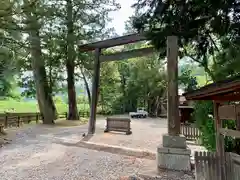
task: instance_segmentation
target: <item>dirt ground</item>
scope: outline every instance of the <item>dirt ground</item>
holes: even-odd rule
[[[100,143],[131,148],[144,150],[152,152],[156,152],[157,151],[157,147],[162,144],[162,135],[167,133],[167,119],[165,118],[154,118],[136,119],[132,119],[131,122],[132,135],[127,135],[123,133],[113,133],[115,132],[104,133],[105,125],[105,118],[103,117],[99,117],[99,118],[96,125],[96,135],[95,135],[88,141],[91,142],[96,143]],[[200,146],[193,142],[187,141],[187,146],[192,150],[192,154],[196,151],[203,151],[207,150],[204,147]],[[126,117],[126,115],[122,115],[120,116],[114,116],[117,117]]]
[[[8,130],[9,137],[12,141],[0,149],[0,162],[1,166],[0,173],[1,179],[5,180],[38,179],[69,179],[73,180],[78,179],[96,179],[111,180],[118,179],[139,173],[145,168],[156,169],[156,160],[143,159],[119,154],[114,154],[107,152],[88,149],[77,146],[78,143],[83,140],[83,134],[87,132],[88,124],[78,126],[59,126],[55,127],[46,125],[36,125],[28,126],[18,129],[12,129]],[[134,119],[131,124],[133,133],[129,135],[118,133],[104,133],[105,125],[105,117],[98,117],[96,128],[96,134],[88,141],[94,143],[98,143],[151,151],[156,152],[157,146],[161,143],[163,134],[167,132],[167,123],[166,119]],[[160,179],[187,179],[192,180],[192,177],[181,172],[181,175],[170,172],[162,172]]]

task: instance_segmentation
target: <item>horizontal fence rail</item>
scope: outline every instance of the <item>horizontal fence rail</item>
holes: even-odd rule
[[[183,123],[182,125],[181,123],[180,129],[180,133],[186,137],[186,139],[191,140],[195,140],[199,139],[201,135],[201,131],[194,125],[196,124],[189,124],[189,123],[187,124]]]
[[[0,114],[0,130],[3,131],[3,128],[15,127],[19,127],[24,124],[28,124],[32,121],[35,121],[36,123],[40,123],[38,122],[43,119],[43,117],[39,112],[33,113],[16,113],[13,112],[9,113],[4,113]],[[79,117],[89,117],[89,112],[85,111],[86,112],[79,112]],[[68,113],[67,112],[65,113],[58,114],[58,118],[66,118],[68,117]]]
[[[42,120],[42,117],[40,113],[2,113],[4,114],[0,114],[0,123],[4,128],[15,127],[19,127],[24,123],[30,123],[32,121],[36,121],[37,124],[39,120]]]

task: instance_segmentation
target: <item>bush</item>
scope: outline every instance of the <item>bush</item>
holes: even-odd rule
[[[97,110],[97,114],[106,115],[113,115],[114,114],[112,110],[113,109],[108,106],[104,106],[104,110],[102,107],[103,106],[98,106]]]
[[[203,144],[208,150],[212,151],[216,149],[216,145],[215,134],[216,134],[213,116],[213,103],[210,101],[199,101],[195,103],[194,119],[195,118],[196,119],[196,123],[198,128],[199,128],[202,133],[201,139]],[[230,152],[240,153],[240,143],[238,139],[234,139],[226,136],[224,139],[225,151]],[[234,129],[236,129],[236,126],[235,121],[230,120],[227,120],[223,121],[223,128]]]
[[[77,104],[88,104],[88,98],[86,96],[82,95],[81,95],[77,97]]]
[[[213,116],[210,115],[213,115],[213,105],[212,101],[199,101],[195,103],[194,107],[195,110],[193,114],[194,118],[195,118],[197,127],[199,128],[202,133],[201,139],[203,144],[207,149],[212,151],[215,150],[216,146],[215,139],[215,130]]]

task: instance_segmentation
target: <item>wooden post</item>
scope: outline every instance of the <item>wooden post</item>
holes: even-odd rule
[[[9,127],[8,126],[8,114],[5,114],[5,128]]]
[[[20,127],[20,116],[18,116],[17,121],[17,127]]]
[[[220,175],[219,179],[222,180],[226,180],[225,165],[225,154],[224,141],[224,137],[219,131],[220,128],[222,128],[222,121],[219,117],[219,115],[218,110],[220,105],[219,102],[214,102],[214,119],[215,123],[216,137],[216,150],[217,158],[219,158],[219,161],[218,160],[217,163],[219,162],[220,163]],[[219,167],[218,165],[217,167]]]
[[[100,73],[100,58],[101,50],[102,49],[98,48],[96,49],[95,50],[95,58],[94,69],[94,73],[92,83],[92,92],[91,105],[90,116],[89,123],[88,134],[94,134],[95,132],[96,117],[97,109],[98,93],[99,89]]]
[[[178,38],[175,36],[170,36],[168,37],[167,38],[167,72],[168,90],[167,94],[168,100],[168,106],[167,110],[168,116],[168,133],[169,135],[178,136],[180,133],[180,122],[178,106],[179,106],[178,89]]]
[[[240,113],[239,111],[240,107],[239,109],[240,105],[238,104],[236,105],[235,106],[236,120],[236,130],[240,131]]]
[[[36,114],[36,123],[37,125],[39,121],[39,117],[37,112]]]

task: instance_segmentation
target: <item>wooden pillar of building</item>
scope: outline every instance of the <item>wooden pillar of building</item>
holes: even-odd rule
[[[240,131],[240,110],[239,112],[240,108],[240,105],[238,104],[235,105],[236,119],[236,130]]]
[[[100,58],[101,50],[102,49],[98,48],[95,51],[95,55],[94,70],[92,84],[92,93],[90,115],[88,131],[88,134],[93,134],[95,133],[96,121],[97,106],[98,98],[99,87],[100,75]]]
[[[225,165],[225,155],[224,140],[224,136],[219,132],[220,128],[222,128],[222,121],[219,116],[219,109],[220,103],[218,102],[214,102],[214,119],[215,123],[216,137],[216,148],[217,158],[219,159],[218,163],[220,163],[219,175],[219,180],[226,180]]]
[[[167,75],[168,89],[167,93],[168,103],[167,111],[168,123],[168,134],[171,135],[176,136],[180,134],[180,125],[179,108],[178,110],[179,105],[178,88],[178,40],[177,36],[170,36],[168,37],[167,38]]]

